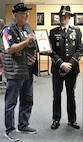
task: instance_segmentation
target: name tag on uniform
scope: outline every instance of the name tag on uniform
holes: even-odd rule
[[[54,34],[55,37],[59,38],[63,35],[60,34]]]

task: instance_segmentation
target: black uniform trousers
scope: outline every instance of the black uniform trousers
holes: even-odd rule
[[[61,117],[61,93],[63,89],[63,82],[65,81],[66,92],[67,96],[67,109],[68,117],[68,121],[72,123],[76,121],[76,106],[74,92],[76,81],[76,79],[77,75],[70,73],[69,73],[66,75],[62,76],[58,73],[56,74],[52,74],[53,91],[53,120],[60,121]]]

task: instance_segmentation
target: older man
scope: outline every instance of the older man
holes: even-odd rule
[[[60,22],[60,26],[50,30],[50,37],[53,50],[54,51],[52,55],[53,59],[52,66],[52,74],[53,92],[53,122],[51,126],[51,129],[56,129],[60,126],[61,114],[61,93],[63,89],[63,81],[65,81],[65,84],[67,96],[67,105],[68,121],[68,125],[72,126],[74,128],[79,129],[80,127],[76,121],[76,108],[75,95],[74,91],[76,83],[77,76],[79,72],[79,64],[80,54],[83,49],[83,44],[82,46],[81,39],[82,35],[79,28],[72,27],[69,25],[69,21],[72,16],[74,16],[74,14],[72,14],[70,10],[70,6],[61,6],[60,13],[59,11]]]
[[[36,60],[37,62],[36,53],[37,49],[35,41],[35,36],[32,29],[31,29],[30,25],[25,22],[27,22],[28,14],[29,16],[28,10],[30,10],[32,9],[27,7],[23,4],[25,3],[19,3],[15,5],[12,10],[13,16],[13,18],[10,24],[4,28],[3,33],[3,46],[2,50],[3,56],[3,60],[4,72],[7,79],[7,87],[5,95],[5,121],[6,131],[5,136],[11,141],[18,141],[19,139],[17,135],[16,134],[15,124],[14,115],[14,110],[16,106],[17,102],[18,94],[19,96],[19,110],[18,129],[22,132],[24,132],[32,134],[37,133],[37,130],[30,127],[29,126],[29,120],[31,113],[33,102],[33,73],[37,74],[34,69],[35,68]]]

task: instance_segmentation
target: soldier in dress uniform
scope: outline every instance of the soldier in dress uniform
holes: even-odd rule
[[[70,10],[70,6],[61,6],[60,13],[59,11],[60,22],[60,26],[50,30],[50,39],[53,51],[52,55],[51,53],[52,60],[53,58],[52,65],[52,69],[51,67],[52,73],[53,92],[53,122],[51,126],[51,129],[56,129],[60,126],[61,114],[61,95],[63,88],[63,81],[65,81],[65,84],[67,96],[67,105],[68,121],[68,125],[72,126],[73,128],[80,129],[80,127],[76,121],[76,107],[75,96],[74,92],[77,76],[79,72],[79,67],[80,53],[83,48],[81,41],[82,34],[79,28],[72,27],[69,25],[69,21],[72,16],[74,16],[74,14],[72,14]]]

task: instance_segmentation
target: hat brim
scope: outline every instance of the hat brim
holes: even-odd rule
[[[59,12],[59,16],[64,16],[68,15],[72,17],[76,15],[72,13],[66,13],[68,12],[64,13]]]

